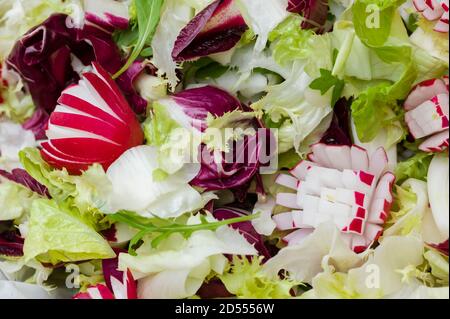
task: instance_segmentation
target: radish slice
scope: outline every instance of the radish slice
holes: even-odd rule
[[[290,171],[291,174],[295,177],[300,180],[302,180],[306,178],[306,175],[309,169],[316,165],[312,162],[304,160],[303,160]]]
[[[405,115],[405,120],[412,135],[415,139],[428,137],[419,147],[419,149],[428,152],[441,152],[448,148],[449,144],[449,84],[448,75],[440,79],[434,79],[425,81],[416,86],[410,94],[406,101],[404,106],[407,111]],[[443,5],[448,16],[448,0],[447,5]]]
[[[346,145],[342,146],[341,145],[337,146],[333,145],[327,145],[325,148],[325,152],[327,156],[327,157],[332,164],[331,168],[332,167],[340,170],[352,168],[351,161],[350,147]]]
[[[383,148],[378,148],[372,155],[370,158],[369,171],[370,172],[376,176],[381,176],[386,170],[388,166],[388,158],[386,152]]]
[[[99,163],[106,169],[122,154],[130,148],[142,144],[144,136],[139,122],[115,83],[106,72],[98,64],[94,63],[92,72],[85,73],[77,85],[73,85],[64,90],[53,113],[51,114],[47,131],[48,143],[42,143],[42,156],[48,163],[57,168],[65,168],[72,174],[80,173],[94,163]]]
[[[300,208],[297,204],[297,194],[291,193],[279,193],[278,195],[277,193],[276,202],[277,204],[282,206],[294,209],[300,209]]]
[[[367,171],[369,168],[369,160],[367,152],[362,148],[355,145],[351,147],[351,165],[353,170],[360,170]]]
[[[318,143],[316,144],[315,144],[311,147],[314,154],[314,161],[321,166],[329,168],[333,167],[332,161],[328,158],[327,151],[327,144]]]
[[[281,174],[276,178],[275,182],[280,185],[295,190],[297,190],[299,183],[299,181],[294,177],[285,174]]]
[[[419,149],[425,152],[434,152],[438,153],[443,151],[448,148],[449,144],[449,130],[446,130],[431,137],[425,140],[419,147]]]
[[[428,80],[420,83],[414,88],[406,100],[404,104],[405,110],[409,111],[415,108],[419,105],[423,103],[440,94],[448,94],[448,89],[445,84],[441,79],[431,79],[433,80]]]
[[[387,171],[388,164],[386,152],[383,148],[377,149],[372,155],[370,159],[366,150],[356,146],[330,146],[318,143],[312,146],[313,152],[308,156],[311,161],[302,161],[290,172],[293,177],[289,178],[284,175],[278,176],[277,183],[294,189],[297,184],[297,194],[289,193],[279,193],[276,201],[280,205],[297,209],[291,212],[280,214],[273,217],[278,229],[286,231],[296,229],[302,230],[309,229],[303,232],[299,231],[293,232],[283,239],[290,244],[295,244],[302,240],[303,236],[319,225],[326,222],[332,222],[343,232],[348,244],[354,251],[359,253],[365,250],[379,236],[381,228],[390,212],[393,199],[392,194],[392,187],[395,180],[394,174]]]
[[[283,213],[275,215],[272,218],[275,223],[277,228],[280,230],[288,230],[297,228],[294,223],[293,216],[292,212],[286,212],[288,213]]]

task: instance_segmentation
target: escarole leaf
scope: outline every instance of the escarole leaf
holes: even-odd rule
[[[291,290],[302,283],[287,277],[283,279],[268,277],[262,270],[262,264],[261,266],[262,257],[258,258],[255,257],[249,260],[249,258],[233,256],[233,259],[229,271],[219,276],[220,280],[224,283],[228,291],[240,298],[259,299],[270,299],[274,298],[279,299],[284,298],[292,298]]]
[[[91,227],[82,220],[76,212],[60,206],[51,200],[42,199],[34,201],[31,210],[28,226],[28,230],[24,245],[24,255],[26,262],[36,257],[40,261],[55,264],[62,262],[69,262],[94,259],[114,258],[115,254],[106,240]]]
[[[157,248],[159,244],[173,234],[178,233],[187,239],[195,232],[205,230],[215,231],[220,227],[252,220],[260,216],[259,214],[251,215],[214,222],[215,221],[209,221],[205,215],[199,215],[200,220],[199,224],[188,225],[180,221],[180,219],[165,219],[154,216],[154,218],[147,219],[137,216],[133,213],[128,211],[122,211],[108,217],[111,221],[124,223],[140,231],[130,240],[129,253],[134,256],[136,255],[136,246],[140,243],[144,236],[150,235],[154,235],[151,244],[153,248]]]
[[[161,9],[164,0],[135,0],[134,3],[136,11],[137,20],[138,36],[136,43],[127,61],[123,67],[115,74],[113,78],[115,79],[125,72],[139,56],[144,49],[145,45],[150,43],[155,32],[157,26],[159,22]]]

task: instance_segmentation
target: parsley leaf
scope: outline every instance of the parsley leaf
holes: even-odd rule
[[[334,86],[332,94],[331,104],[334,108],[334,106],[340,98],[346,83],[335,76],[333,76],[331,71],[324,69],[320,69],[321,76],[313,81],[310,85],[310,89],[319,90],[323,96],[325,94]]]

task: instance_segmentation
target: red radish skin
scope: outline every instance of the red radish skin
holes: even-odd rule
[[[294,209],[293,211],[276,215],[272,218],[279,229],[284,231],[294,230],[283,239],[289,245],[298,244],[322,222],[333,221],[340,229],[349,245],[355,252],[360,253],[366,250],[380,235],[384,224],[390,212],[393,199],[392,190],[396,178],[392,172],[387,171],[387,158],[385,150],[381,148],[377,150],[369,157],[365,149],[354,146],[350,147],[344,146],[328,145],[318,143],[312,146],[313,153],[308,156],[310,161],[301,161],[290,173],[298,182],[297,193],[277,193],[277,204]],[[286,177],[279,176],[275,182],[284,186],[289,185],[291,189],[295,191],[295,181]],[[366,170],[356,169],[354,167],[364,168]],[[339,160],[333,162],[334,157]]]
[[[78,84],[68,87],[62,94],[54,111],[51,115],[46,133],[49,140],[43,143],[41,153],[44,159],[51,165],[59,169],[66,168],[71,174],[78,174],[85,170],[91,165],[95,163],[101,164],[105,170],[122,154],[128,149],[142,144],[144,139],[142,130],[135,115],[118,88],[107,72],[94,62],[92,72],[85,73]]]
[[[412,136],[416,139],[425,138],[423,142],[419,145],[419,149],[426,152],[437,153],[447,150],[449,145],[449,84],[448,75],[440,79],[431,79],[418,84],[412,91],[406,100],[404,106],[406,111],[405,120]]]

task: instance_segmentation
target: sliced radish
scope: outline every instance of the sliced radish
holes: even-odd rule
[[[340,146],[332,145],[328,145],[325,147],[325,151],[327,155],[327,158],[332,162],[332,166],[330,167],[336,168],[341,170],[345,169],[349,169],[352,168],[351,163],[352,163],[351,158],[350,147],[346,145],[343,146],[339,145]]]
[[[419,149],[425,152],[434,152],[438,153],[443,151],[449,147],[449,130],[447,130],[432,136],[425,140],[419,147]]]
[[[276,225],[279,230],[288,230],[296,228],[294,223],[293,216],[292,212],[286,212],[288,213],[283,213],[275,215],[272,218]]]
[[[300,209],[300,208],[297,204],[297,194],[293,193],[279,193],[278,195],[277,193],[276,202],[277,204],[282,206],[294,209]]]
[[[329,168],[333,167],[333,165],[332,161],[328,158],[327,151],[327,145],[322,143],[319,143],[315,144],[311,147],[314,154],[314,161],[321,166]]]
[[[426,152],[441,152],[448,148],[449,116],[449,84],[448,75],[440,79],[434,79],[425,81],[416,86],[410,94],[406,101],[404,106],[407,111],[405,115],[405,120],[412,136],[417,139],[428,137],[418,148]],[[442,5],[448,15],[448,2]]]
[[[48,128],[46,132],[49,141],[42,144],[42,156],[51,165],[58,168],[66,168],[70,173],[77,174],[95,163],[101,164],[105,169],[129,148],[142,144],[143,140],[143,132],[135,115],[120,92],[119,88],[106,72],[98,64],[94,63],[92,72],[83,74],[82,78],[77,85],[69,86],[62,94],[54,111],[50,116]]]
[[[382,148],[378,148],[371,156],[370,158],[369,171],[370,172],[376,176],[380,176],[385,172],[388,167],[388,159],[386,151]]]
[[[428,172],[428,192],[430,203],[432,213],[437,226],[443,238],[449,238],[449,159],[448,154],[436,154],[431,162]]]
[[[367,151],[362,148],[358,146],[355,145],[351,147],[351,165],[353,170],[361,170],[365,171],[369,169],[369,160],[368,156]]]
[[[280,185],[295,190],[297,190],[299,182],[296,178],[289,175],[283,174],[279,174],[275,181],[275,182]]]
[[[422,82],[415,86],[415,87],[409,95],[404,104],[405,110],[409,111],[415,108],[419,105],[423,103],[440,94],[448,94],[448,89],[445,84],[441,79],[433,79]]]
[[[300,180],[306,179],[305,178],[307,173],[309,169],[310,169],[317,164],[314,163],[309,161],[303,160],[290,171],[291,174],[296,178]]]
[[[307,234],[319,225],[326,222],[332,222],[342,231],[347,243],[354,251],[359,253],[365,250],[379,236],[381,227],[390,212],[392,201],[392,187],[395,180],[394,174],[387,171],[388,165],[386,152],[383,148],[377,149],[372,155],[370,159],[366,150],[356,146],[349,147],[329,146],[322,144],[316,144],[311,147],[313,151],[309,156],[310,161],[301,161],[290,173],[297,179],[287,178],[280,175],[277,179],[277,183],[294,189],[297,184],[297,194],[289,193],[278,193],[277,198],[277,203],[286,207],[291,207],[297,210],[273,216],[278,228],[285,231],[298,229],[287,236],[284,240],[290,244],[297,243],[303,239],[304,234]],[[309,229],[303,232],[299,231]]]

